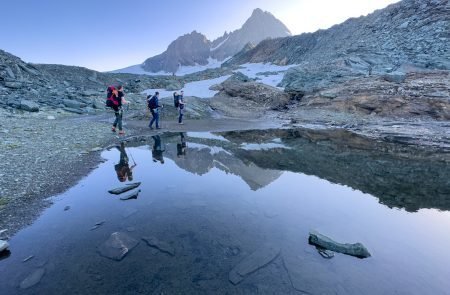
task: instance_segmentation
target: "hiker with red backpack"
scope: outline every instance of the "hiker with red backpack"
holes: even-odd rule
[[[117,86],[109,86],[107,89],[107,98],[106,105],[114,110],[115,118],[112,129],[112,132],[116,132],[116,126],[119,130],[119,135],[123,135],[126,133],[122,129],[122,120],[123,112],[122,105],[130,102],[125,100],[124,95],[124,90],[122,84]]]

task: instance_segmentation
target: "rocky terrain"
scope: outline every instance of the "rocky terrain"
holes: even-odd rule
[[[260,9],[255,9],[250,17],[240,29],[230,32],[225,32],[224,35],[210,42],[203,34],[194,31],[178,38],[169,45],[166,51],[159,55],[147,59],[141,66],[145,71],[157,73],[161,71],[175,74],[180,66],[207,65],[211,58],[221,61],[232,56],[240,51],[249,43],[255,45],[268,38],[273,38],[291,36],[289,29],[269,12],[265,12]]]
[[[449,119],[449,98],[450,99],[448,78],[450,67],[449,33],[450,29],[450,6],[447,0],[405,0],[363,17],[348,20],[327,30],[290,37],[262,41],[255,48],[247,47],[222,66],[228,66],[249,63],[271,62],[280,65],[297,64],[287,72],[279,86],[285,87],[285,91],[294,97],[303,101],[302,106],[319,103],[329,105],[343,111],[359,111],[384,115],[398,115],[404,117],[421,115],[430,116],[436,119]]]

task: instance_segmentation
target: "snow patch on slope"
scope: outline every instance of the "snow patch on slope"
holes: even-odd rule
[[[208,89],[213,85],[221,83],[230,77],[230,75],[225,75],[227,76],[222,76],[218,78],[198,81],[188,83],[183,87],[184,93],[185,97],[192,96],[203,98],[211,98],[219,91],[215,91]],[[157,91],[160,93],[160,98],[168,97],[172,97],[174,91],[168,91],[164,89],[148,89],[142,92],[146,94],[146,95],[153,94]]]
[[[208,57],[208,64],[204,65],[186,66],[181,66],[174,75],[181,76],[206,70],[207,69],[219,68],[223,62],[227,61],[230,57],[222,61]],[[126,73],[142,75],[148,75],[152,76],[159,75],[171,76],[172,73],[160,71],[161,72],[150,72],[146,71],[142,68],[142,64],[137,64],[139,65],[135,65],[121,69],[111,71],[111,73]]]
[[[297,65],[290,65],[282,66],[276,65],[269,63],[249,63],[245,64],[241,64],[239,69],[234,72],[240,72],[245,75],[251,78],[258,78],[257,82],[261,83],[275,87],[280,83],[284,76],[284,75],[289,68],[296,66]],[[257,73],[263,73],[265,72],[273,72],[263,75]]]
[[[217,49],[223,45],[229,38],[229,35],[225,40],[221,42],[216,46],[212,48],[210,48],[210,51],[213,51]]]

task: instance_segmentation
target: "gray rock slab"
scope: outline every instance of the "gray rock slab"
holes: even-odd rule
[[[385,81],[396,83],[401,83],[405,81],[406,79],[406,74],[401,72],[391,72],[393,73],[388,73],[382,76]]]
[[[133,238],[122,232],[113,232],[110,236],[103,244],[99,246],[98,251],[101,256],[117,261],[122,260],[132,249],[138,245],[139,241]]]
[[[175,249],[169,244],[167,242],[161,241],[155,237],[151,237],[143,237],[142,240],[143,240],[151,247],[157,248],[160,251],[170,255],[173,256],[175,255]]]
[[[86,104],[78,101],[66,99],[63,99],[63,103],[66,107],[75,109],[79,108],[86,107]]]
[[[232,269],[229,274],[229,280],[235,285],[239,283],[248,275],[267,265],[275,259],[279,255],[280,251],[280,247],[270,244],[266,244],[248,256]]]
[[[340,243],[333,240],[328,237],[321,234],[315,231],[311,231],[309,234],[309,243],[332,251],[353,256],[360,258],[366,258],[372,256],[369,252],[365,247],[365,246],[360,243],[349,244],[347,243]]]
[[[45,273],[45,269],[43,268],[39,268],[33,272],[23,280],[20,284],[20,288],[23,289],[27,289],[32,287],[40,282]]]
[[[32,101],[26,100],[21,100],[20,103],[20,109],[30,112],[38,112],[39,110],[39,105],[36,103]]]

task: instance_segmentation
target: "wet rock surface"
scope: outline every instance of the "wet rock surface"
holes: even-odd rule
[[[20,283],[20,289],[27,289],[32,287],[38,284],[41,280],[45,274],[45,270],[44,268],[40,268],[36,270],[35,270]]]
[[[163,252],[172,256],[176,255],[175,254],[175,250],[174,247],[169,244],[169,243],[162,241],[155,237],[150,236],[148,237],[143,237],[142,240],[144,240],[148,246],[153,247]]]
[[[280,248],[275,245],[269,244],[265,244],[257,250],[248,256],[231,270],[229,274],[229,281],[236,285],[240,283],[248,275],[252,273],[265,266],[271,262],[278,256],[280,252]]]
[[[115,232],[111,234],[108,240],[106,240],[103,244],[99,246],[98,251],[100,255],[113,260],[118,261],[122,260],[132,249],[138,245],[139,241],[133,238],[122,232]]]

